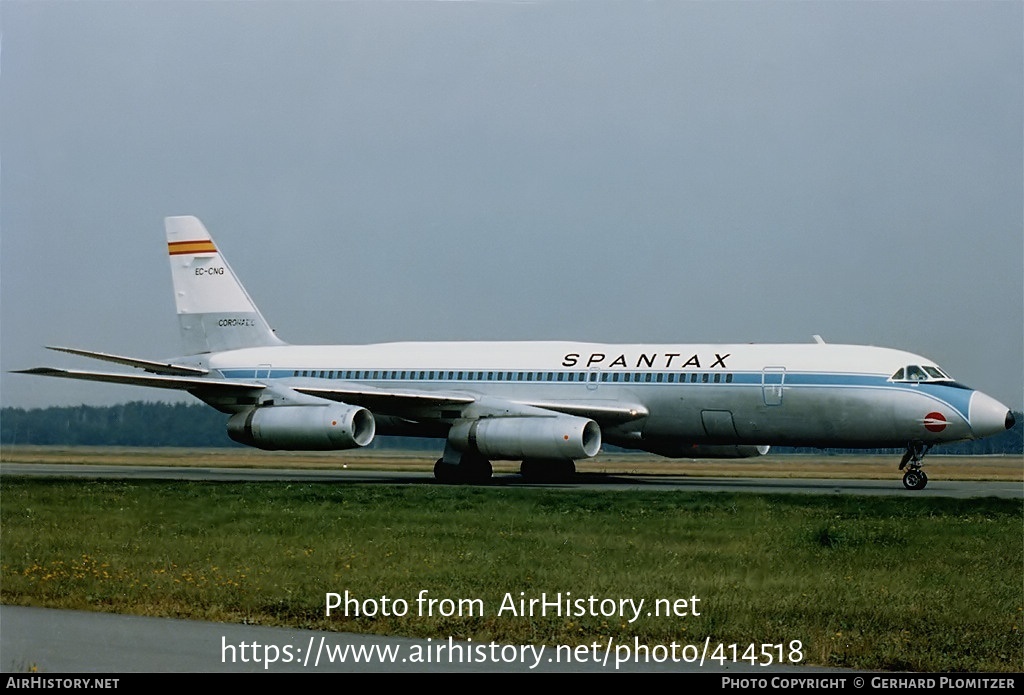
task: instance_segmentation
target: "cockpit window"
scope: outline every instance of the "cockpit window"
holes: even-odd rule
[[[913,381],[920,381],[927,380],[927,375],[920,367],[911,365],[906,368],[906,379]]]
[[[910,382],[941,381],[952,381],[950,377],[937,367],[927,365],[923,366],[913,365],[909,365],[898,370],[890,379],[891,381]]]

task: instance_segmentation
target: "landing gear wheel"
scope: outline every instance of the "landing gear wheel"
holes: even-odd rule
[[[475,458],[463,457],[462,462],[456,467],[460,470],[462,482],[474,484],[483,484],[489,482],[492,476],[493,470],[490,461],[482,458]]]
[[[490,480],[493,472],[491,464],[487,459],[463,457],[462,461],[458,464],[446,463],[443,458],[436,461],[434,467],[434,476],[438,482],[448,484],[466,483],[475,484],[484,484]]]
[[[441,483],[449,484],[458,482],[458,466],[444,462],[444,459],[438,459],[435,463],[433,472],[436,480]]]
[[[571,480],[576,471],[574,461],[570,460],[557,460],[527,459],[522,461],[520,469],[521,476],[529,482],[562,482]]]
[[[905,472],[903,479],[903,483],[906,488],[910,490],[920,490],[925,488],[928,480],[927,476],[924,471],[917,468],[911,468]]]
[[[903,456],[899,466],[899,470],[906,470],[903,479],[903,483],[906,488],[912,490],[921,490],[926,486],[928,479],[921,467],[924,458],[932,445],[921,442],[910,442]]]
[[[520,474],[523,479],[531,482],[540,480],[544,471],[539,461],[533,460],[522,460],[520,468]]]

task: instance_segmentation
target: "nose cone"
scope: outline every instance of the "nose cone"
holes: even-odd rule
[[[991,397],[977,390],[972,395],[969,408],[969,414],[970,426],[975,438],[980,438],[1000,433],[1013,427],[1015,423],[1015,419],[1009,408]]]

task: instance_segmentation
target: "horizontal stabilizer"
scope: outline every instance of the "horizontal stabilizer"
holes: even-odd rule
[[[53,346],[47,346],[47,349],[138,368],[156,374],[179,376],[205,376],[209,370],[170,363],[146,360],[81,349]]]
[[[29,374],[101,382],[115,383],[176,390],[195,390],[231,392],[249,392],[263,390],[265,386],[259,383],[220,379],[213,379],[170,376],[146,376],[130,374],[69,370],[46,367],[40,367],[24,370],[14,370],[14,373]]]

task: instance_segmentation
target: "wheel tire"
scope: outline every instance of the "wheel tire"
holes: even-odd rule
[[[440,483],[449,484],[457,482],[457,467],[451,464],[445,463],[443,459],[439,459],[435,462],[434,469],[434,478]]]
[[[493,469],[490,461],[482,458],[470,458],[464,457],[458,467],[461,481],[474,484],[485,484],[490,481],[493,473]]]
[[[573,460],[559,460],[527,459],[522,461],[520,469],[520,475],[529,482],[541,482],[545,483],[564,482],[571,480],[575,474],[575,465]]]
[[[438,459],[434,466],[434,475],[436,480],[441,483],[450,484],[466,483],[475,484],[484,484],[490,481],[492,474],[492,466],[488,460],[480,458],[465,458],[458,464],[445,463],[443,459]]]
[[[918,469],[910,469],[903,475],[903,483],[905,487],[910,490],[921,490],[927,485],[927,477],[925,473]]]

